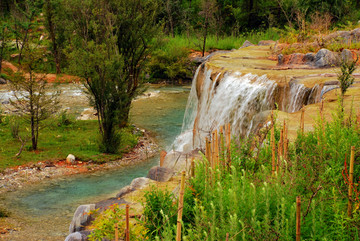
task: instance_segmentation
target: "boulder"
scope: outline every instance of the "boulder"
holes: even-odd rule
[[[147,177],[153,180],[161,182],[165,182],[169,180],[173,175],[173,171],[170,169],[165,167],[161,167],[155,166],[156,167],[152,167],[149,171]]]
[[[69,233],[78,232],[83,230],[84,228],[84,226],[88,225],[91,221],[91,217],[89,214],[90,211],[95,210],[95,204],[89,204],[85,205],[81,205],[77,208],[75,212],[71,223],[69,229]]]
[[[353,62],[353,56],[351,51],[347,49],[343,49],[343,51],[341,53],[341,60],[347,63],[351,62],[352,60]]]
[[[0,78],[0,84],[7,84],[7,80],[6,80],[2,78]]]
[[[150,181],[150,179],[149,178],[141,177],[140,178],[136,178],[132,181],[130,185],[123,187],[120,191],[116,196],[116,198],[120,198],[127,194],[136,190],[144,188]]]
[[[275,45],[276,42],[272,40],[261,40],[258,44],[258,46],[266,46]]]
[[[75,164],[76,163],[75,158],[75,156],[71,154],[69,154],[66,159],[66,163],[69,164]]]
[[[280,65],[284,64],[284,58],[283,54],[279,54],[277,58],[278,58],[278,65]]]
[[[138,177],[140,178],[136,178],[131,182],[130,186],[135,190],[141,189],[145,187],[150,181],[150,179],[148,178],[142,177]]]
[[[255,45],[250,42],[251,41],[246,40],[240,48],[245,48],[250,46],[254,46]]]
[[[319,68],[326,67],[330,67],[337,64],[338,62],[337,57],[334,53],[327,49],[325,49],[323,48],[317,52],[314,58],[314,66]]]
[[[98,209],[100,213],[101,212],[107,209],[111,206],[115,204],[119,205],[120,206],[122,204],[126,204],[129,203],[124,200],[125,199],[117,198],[111,198],[99,202],[95,204],[95,209]]]
[[[304,61],[307,65],[308,64],[314,63],[313,62],[315,58],[315,54],[313,53],[308,53],[307,54],[306,53],[304,57]]]
[[[65,241],[86,241],[88,240],[88,236],[90,233],[90,231],[83,231],[79,232],[75,232],[70,234],[66,237]]]

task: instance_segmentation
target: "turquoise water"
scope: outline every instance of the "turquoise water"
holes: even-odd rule
[[[60,240],[65,236],[73,214],[78,205],[89,203],[94,203],[113,196],[123,187],[129,184],[134,178],[139,177],[146,176],[149,169],[158,163],[158,156],[135,166],[130,166],[114,170],[106,171],[100,171],[95,173],[76,175],[48,181],[41,184],[32,186],[29,188],[6,194],[6,196],[1,197],[1,203],[6,206],[13,213],[20,216],[29,222],[30,226],[36,226],[41,224],[41,229],[48,231],[46,240]],[[170,149],[171,145],[175,138],[180,132],[187,99],[189,92],[189,88],[185,87],[153,87],[148,90],[150,97],[144,98],[140,98],[134,102],[131,112],[131,122],[137,126],[151,131],[162,149]],[[29,240],[42,239],[38,232],[34,234],[27,232]],[[54,234],[50,239],[48,235]],[[19,240],[15,238],[13,240]]]

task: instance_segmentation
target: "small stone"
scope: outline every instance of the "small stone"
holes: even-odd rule
[[[72,165],[76,163],[75,158],[75,156],[71,154],[69,154],[66,159],[66,163],[68,164],[72,164]]]

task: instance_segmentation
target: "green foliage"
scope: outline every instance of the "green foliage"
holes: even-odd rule
[[[70,49],[69,56],[71,60],[73,73],[81,77],[88,92],[90,102],[98,112],[101,137],[100,149],[107,153],[117,153],[121,139],[118,133],[117,127],[123,128],[127,125],[131,102],[139,92],[142,82],[141,75],[146,59],[150,52],[150,45],[157,32],[157,26],[154,20],[157,6],[156,2],[151,0],[141,1],[137,0],[125,1],[90,1],[86,2],[75,0],[71,0],[69,8],[71,22],[73,29],[78,34],[71,40],[76,49]],[[87,21],[91,24],[84,24],[83,20]]]
[[[176,225],[177,211],[176,205],[173,201],[174,197],[172,193],[168,191],[163,191],[160,189],[156,189],[155,187],[150,191],[145,193],[145,204],[143,213],[144,217],[144,226],[147,230],[146,237],[153,241],[156,236],[161,236],[164,230],[166,225],[171,226]]]
[[[301,228],[301,238],[305,240],[358,240],[359,219],[358,200],[354,203],[354,210],[353,217],[348,217],[346,213],[348,200],[347,195],[347,188],[343,175],[345,154],[349,155],[351,146],[355,146],[355,153],[358,153],[360,144],[360,123],[357,123],[354,114],[346,115],[339,102],[339,107],[333,115],[333,120],[327,123],[320,115],[312,132],[299,133],[294,143],[290,145],[288,159],[283,161],[280,167],[280,172],[273,175],[271,171],[271,151],[269,137],[258,148],[254,153],[251,148],[254,139],[241,140],[232,146],[232,164],[231,168],[221,165],[213,169],[209,166],[209,162],[205,158],[196,162],[195,177],[189,179],[185,193],[183,222],[184,226],[182,237],[185,240],[225,240],[227,232],[230,240],[295,240],[295,221],[296,197],[300,195],[302,202],[301,211],[302,215]],[[154,228],[165,227],[164,231],[158,234],[158,239],[172,240],[176,232],[174,223],[159,224]],[[279,140],[279,127],[275,124],[275,134],[276,144]],[[360,176],[360,165],[355,165],[354,176]],[[359,155],[355,154],[355,163],[359,162]],[[150,209],[152,204],[147,204]]]
[[[354,82],[354,77],[352,77],[352,73],[356,70],[356,65],[357,59],[356,61],[346,62],[347,61],[342,61],[340,68],[341,73],[338,74],[338,79],[340,83],[340,87],[342,98],[343,98],[347,90]]]
[[[92,223],[91,227],[92,231],[89,237],[89,241],[94,241],[106,239],[115,240],[115,228],[118,223],[118,231],[119,237],[125,237],[125,232],[126,226],[125,219],[125,209],[124,205],[120,206],[117,204],[115,204],[101,213],[96,212],[94,213],[95,219]],[[144,227],[138,224],[135,225],[130,222],[130,234],[131,240],[144,240],[145,231]]]
[[[39,152],[29,151],[23,151],[20,157],[14,157],[18,152],[21,145],[18,140],[13,138],[10,131],[10,117],[6,116],[0,126],[0,169],[13,166],[27,164],[32,162],[35,163],[39,161],[51,161],[64,160],[69,153],[74,154],[78,160],[87,161],[92,161],[98,163],[103,163],[109,161],[117,160],[121,158],[123,153],[134,147],[137,144],[138,136],[131,128],[125,128],[121,130],[120,135],[122,138],[122,142],[119,148],[120,150],[119,154],[105,155],[98,150],[98,144],[97,140],[98,132],[98,123],[94,120],[75,120],[69,125],[58,126],[58,118],[49,119],[44,122],[44,127],[39,138]],[[22,136],[29,131],[24,120],[19,120],[19,132]]]
[[[163,48],[159,48],[153,52],[148,65],[148,70],[151,75],[151,78],[158,79],[173,80],[186,79],[191,78],[192,72],[192,67],[191,63],[188,58],[189,51],[186,47],[182,47],[175,44],[175,42],[170,40],[166,42],[163,46]]]

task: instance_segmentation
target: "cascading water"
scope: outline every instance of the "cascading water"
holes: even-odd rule
[[[201,67],[199,67],[194,78],[191,92],[188,100],[186,113],[184,119],[182,133],[175,142],[174,146],[176,151],[185,152],[204,147],[204,143],[205,137],[210,135],[211,131],[217,129],[222,125],[230,123],[233,134],[247,135],[259,125],[263,120],[259,114],[272,108],[273,102],[271,99],[276,83],[265,76],[259,76],[250,74],[242,75],[238,72],[232,73],[227,73],[220,79],[221,73],[218,73],[212,80],[212,69],[205,69],[202,81],[199,77],[199,72]],[[197,81],[201,81],[201,88],[198,88],[199,82]],[[196,92],[201,89],[201,93]]]

